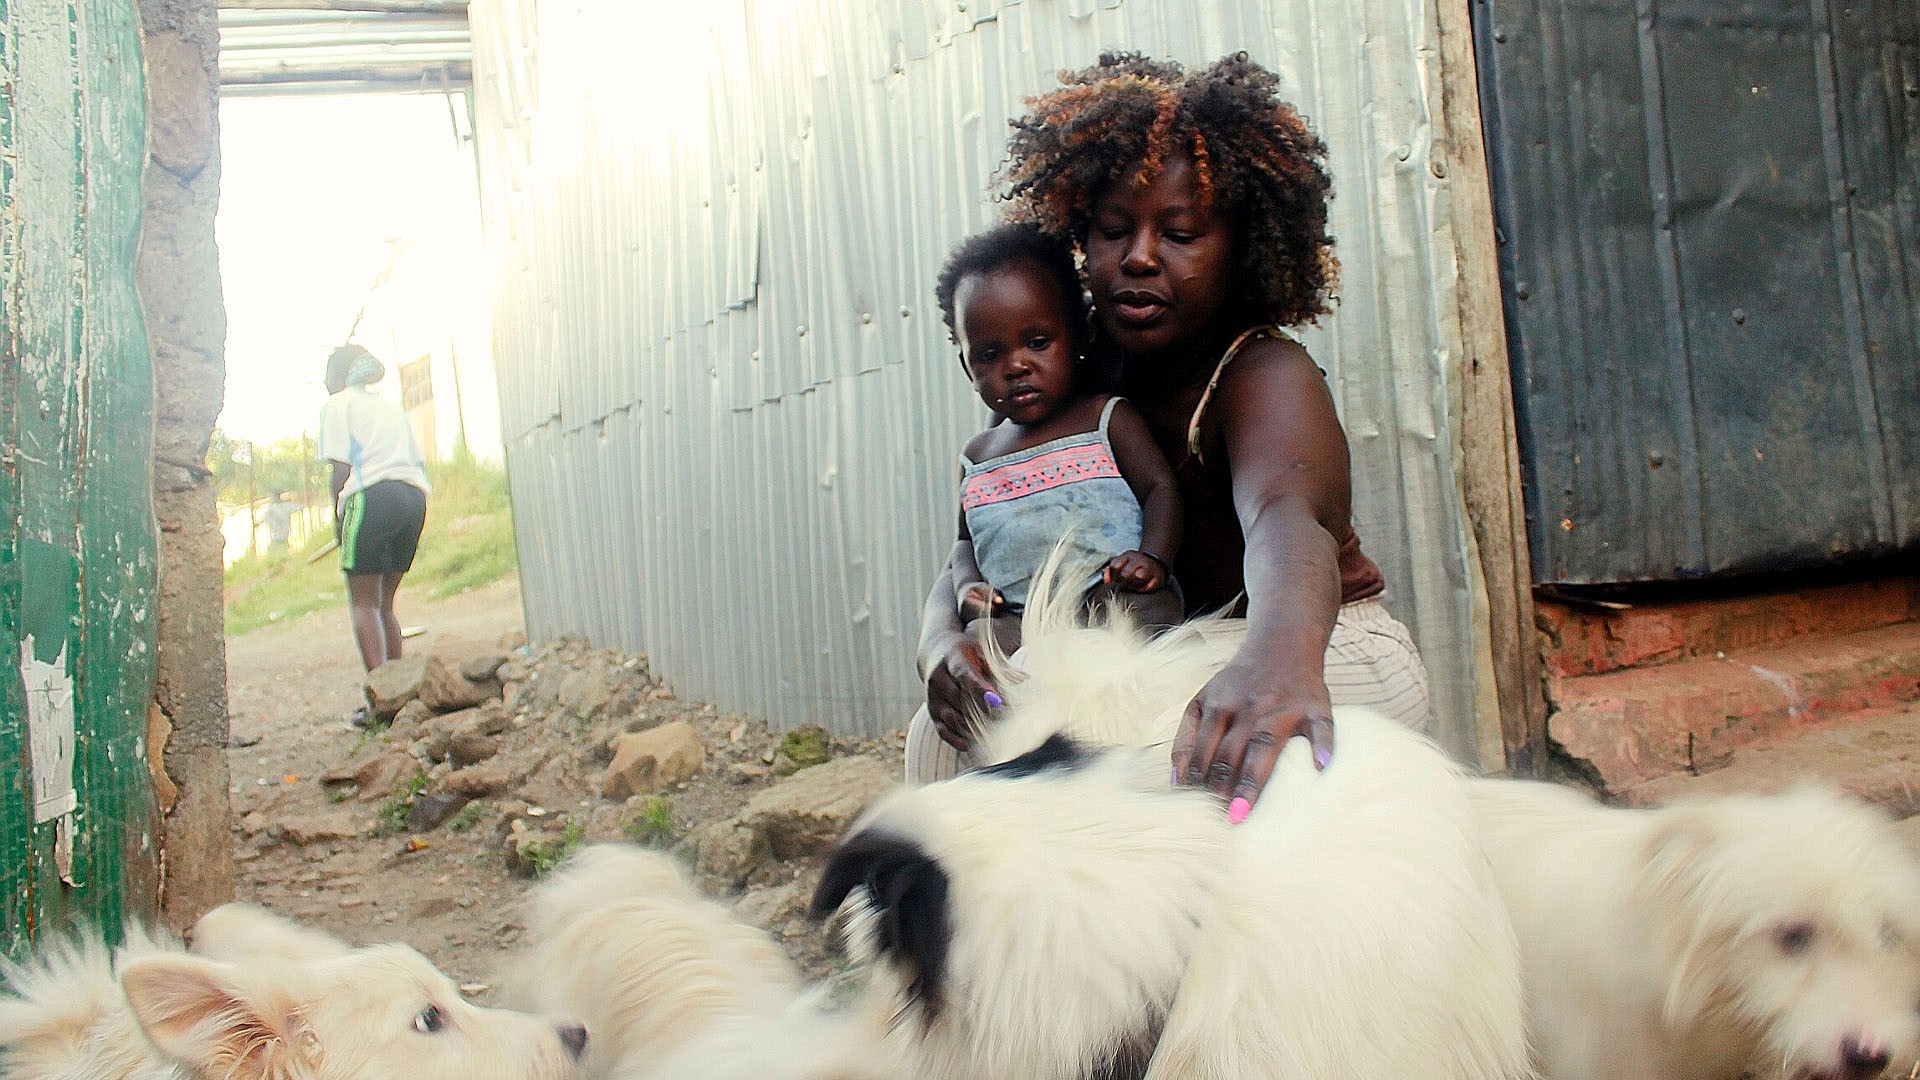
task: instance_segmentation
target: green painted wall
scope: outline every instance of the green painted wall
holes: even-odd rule
[[[79,918],[113,928],[128,916],[151,917],[157,898],[156,812],[147,762],[147,713],[153,690],[157,538],[151,502],[152,376],[144,326],[133,281],[146,149],[144,94],[137,15],[131,2],[0,0],[0,348],[0,650],[0,945],[17,958],[40,933]],[[65,790],[65,770],[35,769],[35,733],[59,729],[60,697],[71,691],[71,812],[50,813],[60,802],[36,802],[36,787]]]

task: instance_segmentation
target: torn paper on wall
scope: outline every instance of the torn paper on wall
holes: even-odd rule
[[[75,743],[74,682],[67,670],[67,649],[65,644],[52,664],[34,659],[34,637],[29,633],[22,642],[20,670],[25,689],[29,737],[31,777],[36,824],[46,822],[76,809],[77,801],[73,778]]]

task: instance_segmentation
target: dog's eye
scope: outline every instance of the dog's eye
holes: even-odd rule
[[[1802,954],[1811,946],[1815,931],[1813,924],[1806,922],[1796,922],[1778,928],[1776,940],[1779,949],[1789,956]]]
[[[431,1034],[439,1032],[445,1025],[445,1018],[442,1011],[437,1005],[429,1004],[418,1013],[413,1021],[413,1029],[422,1034]]]

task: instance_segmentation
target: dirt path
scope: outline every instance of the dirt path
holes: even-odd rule
[[[534,644],[495,712],[501,719],[465,773],[491,769],[517,778],[474,799],[448,821],[410,833],[394,819],[406,817],[410,774],[432,795],[448,782],[453,752],[436,753],[419,720],[382,733],[361,732],[348,719],[362,699],[363,674],[341,610],[260,629],[228,641],[233,822],[239,897],[354,942],[406,941],[434,960],[482,1000],[490,1000],[498,971],[522,935],[522,899],[530,883],[508,866],[529,837],[553,850],[562,836],[590,842],[630,838],[664,847],[741,813],[757,795],[783,782],[776,751],[783,735],[764,724],[680,699],[650,677],[644,658],[604,652],[583,642]],[[467,658],[508,653],[523,641],[519,588],[509,581],[436,602],[402,592],[398,609],[405,624],[426,629],[406,642],[407,655],[435,655],[455,670]],[[799,915],[819,871],[819,854],[768,852],[715,896],[776,936],[809,974],[827,974],[834,964],[827,933]],[[698,740],[705,764],[660,794],[621,799],[606,789],[614,745],[625,736],[672,723]],[[904,742],[899,735],[872,739],[827,739],[820,748],[830,758],[871,758],[847,763],[880,780],[899,776]],[[356,791],[323,788],[320,777],[349,765],[388,765]],[[591,704],[567,691],[598,672],[600,692]],[[662,832],[645,812],[647,799],[666,807],[672,821]]]
[[[485,856],[482,836],[469,843],[438,842],[422,851],[400,854],[405,836],[357,837],[294,843],[248,828],[247,815],[257,824],[311,824],[300,819],[339,810],[329,804],[314,779],[351,759],[366,739],[347,719],[361,699],[362,673],[343,610],[322,612],[227,640],[229,695],[234,747],[231,752],[238,896],[355,941],[400,940],[415,946],[464,983],[491,984],[495,958],[519,936],[518,897],[524,886],[507,878]],[[517,644],[523,623],[518,581],[509,580],[436,602],[402,589],[397,608],[406,626],[424,626],[424,634],[407,639],[405,649],[460,659]],[[378,807],[361,806],[367,816]]]

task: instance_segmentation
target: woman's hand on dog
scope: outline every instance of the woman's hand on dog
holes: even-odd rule
[[[933,662],[926,670],[927,700],[930,718],[940,738],[963,753],[971,748],[972,718],[985,712],[985,694],[996,689],[989,676],[986,659],[977,635],[961,632],[950,637],[945,647],[937,651]]]
[[[1203,786],[1221,798],[1256,803],[1288,741],[1297,736],[1307,738],[1317,768],[1324,769],[1331,761],[1334,739],[1331,703],[1325,686],[1298,688],[1272,686],[1258,665],[1236,660],[1215,675],[1187,706],[1173,744],[1173,781]]]

